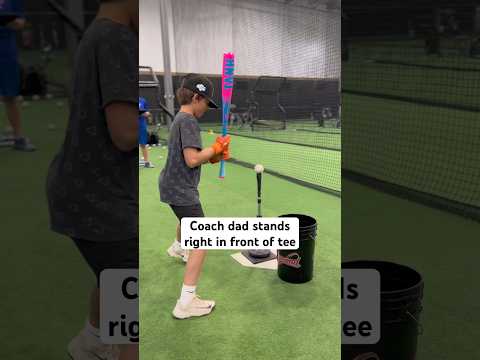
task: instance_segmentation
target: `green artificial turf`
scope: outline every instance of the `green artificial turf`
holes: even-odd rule
[[[341,149],[341,129],[319,127],[316,122],[299,122],[293,121],[287,125],[287,129],[283,130],[267,130],[265,129],[252,131],[248,126],[241,128],[235,127],[229,129],[229,133],[250,138],[257,138],[282,143],[286,143],[302,145],[309,147],[337,150]],[[217,133],[221,133],[221,124],[200,123],[203,130],[211,130]]]
[[[52,52],[50,55],[50,61],[44,70],[48,80],[49,81],[66,86],[69,84],[71,67],[70,60],[66,51],[61,51],[57,50]],[[20,50],[19,55],[19,63],[26,68],[32,67],[39,68],[43,68],[45,65],[44,55],[38,50]]]
[[[424,48],[424,41],[384,41],[356,42],[351,45],[351,59],[342,63],[342,86],[343,90],[358,91],[400,97],[413,98],[417,100],[456,106],[471,107],[478,109],[480,94],[478,83],[480,79],[480,59],[469,58],[465,51],[451,52],[444,52],[444,56],[426,55]],[[463,40],[453,40],[449,47],[457,47]],[[447,46],[446,41],[442,41],[441,50]],[[462,45],[466,48],[466,44]]]
[[[49,230],[49,218],[47,208],[45,186],[47,171],[51,160],[63,141],[68,112],[65,99],[57,100],[32,102],[26,107],[22,107],[22,117],[26,134],[38,148],[38,152],[30,153],[15,152],[9,148],[0,148],[0,176],[2,185],[0,189],[0,202],[3,210],[1,223],[2,259],[2,267],[4,271],[1,282],[4,295],[2,299],[2,336],[4,358],[20,360],[45,359],[66,359],[66,347],[69,340],[83,327],[87,315],[89,291],[94,284],[94,278],[72,241]],[[4,129],[6,121],[3,109],[0,106],[0,130]],[[57,129],[49,130],[48,124],[54,124]],[[56,106],[58,101],[63,102],[63,106]]]
[[[395,60],[417,64],[439,66],[471,68],[478,68],[480,63],[477,58],[472,58],[468,56],[469,41],[465,42],[466,39],[459,39],[454,38],[450,39],[442,39],[440,46],[440,51],[442,56],[434,55],[427,55],[425,49],[425,39],[406,41],[395,41],[391,39],[382,41],[363,40],[356,40],[350,44],[350,56],[351,60],[364,59],[374,59],[380,57],[384,59]],[[342,63],[342,73],[344,71]]]
[[[232,251],[213,250],[209,252],[198,288],[199,294],[205,298],[213,298],[217,303],[217,307],[209,317],[180,321],[172,318],[171,312],[179,295],[184,269],[184,264],[168,257],[166,251],[175,236],[176,219],[169,207],[159,201],[158,184],[158,175],[168,151],[162,148],[153,148],[151,152],[152,160],[158,169],[141,169],[140,174],[140,209],[141,345],[142,357],[153,360],[174,359],[210,359],[270,359],[331,360],[340,359],[340,269],[340,201],[337,197],[296,185],[266,174],[263,181],[263,216],[274,216],[291,213],[303,213],[315,217],[318,222],[318,232],[315,256],[315,277],[311,282],[299,285],[290,284],[280,281],[275,271],[245,268],[231,258]],[[227,177],[222,181],[218,179],[218,166],[203,165],[200,188],[201,200],[207,216],[243,217],[256,216],[256,177],[254,171],[237,165],[227,164]]]
[[[354,61],[342,63],[342,87],[346,90],[353,90],[378,94],[411,98],[419,100],[459,106],[478,107],[478,100],[480,96],[480,87],[477,85],[480,79],[480,60],[475,66],[466,64],[463,60],[449,65],[476,70],[476,71],[465,72],[456,70],[450,70],[440,67],[445,65],[436,64],[433,60],[426,64],[418,63],[412,58],[412,64],[431,66],[438,66],[438,69],[432,68],[409,66],[394,64],[383,64],[371,61],[369,62],[365,61]],[[389,59],[378,55],[378,60],[403,62],[408,61],[401,57]]]
[[[480,205],[478,195],[478,181],[473,180],[480,177],[480,159],[475,149],[479,147],[480,131],[478,111],[466,111],[465,107],[478,110],[480,95],[480,61],[459,54],[447,54],[441,57],[425,55],[422,41],[382,41],[352,43],[352,59],[342,63],[342,86],[347,92],[342,94],[343,137],[343,167],[379,179],[458,202],[476,206]],[[348,91],[378,94],[372,96],[353,94]],[[394,96],[389,99],[381,96]],[[450,46],[459,45],[451,42]]]
[[[480,206],[479,198],[472,195],[478,192],[478,182],[473,180],[480,178],[480,163],[478,153],[473,150],[479,147],[480,131],[477,114],[469,112],[355,95],[343,94],[343,113],[348,124],[343,128],[344,143],[342,155],[344,167],[351,170],[413,189],[471,205]]]
[[[293,178],[339,192],[341,190],[340,177],[341,151],[328,150],[267,141],[259,139],[247,138],[241,136],[231,135],[231,143],[230,147],[231,157],[238,160],[252,164],[261,163],[265,168]],[[205,146],[212,144],[218,134],[211,134],[202,132],[202,140]]]
[[[245,130],[241,132],[235,129],[231,135],[231,142],[230,149],[232,158],[250,164],[262,163],[265,168],[285,176],[293,178],[340,194],[341,188],[340,174],[341,160],[341,153],[340,149],[341,137],[339,129],[329,129],[330,134],[296,131],[292,129],[288,130],[253,132]],[[208,131],[202,131],[202,139],[204,147],[212,144],[220,133],[220,127],[202,124],[203,128]],[[304,146],[301,144],[320,143],[327,139],[332,147],[328,148]],[[168,138],[167,128],[159,128],[159,136],[164,140]],[[213,130],[212,134],[207,130]],[[285,143],[281,141],[294,143]]]
[[[457,216],[385,194],[347,180],[342,180],[342,260],[375,259],[397,262],[412,267],[422,274],[424,281],[424,296],[421,323],[424,329],[423,334],[419,336],[418,359],[432,359],[443,360],[471,358],[473,354],[478,353],[478,344],[471,339],[477,339],[480,335],[477,318],[480,293],[477,278],[480,224]]]

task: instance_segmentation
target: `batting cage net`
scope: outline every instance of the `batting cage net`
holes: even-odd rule
[[[175,54],[176,73],[173,80],[175,90],[179,86],[184,72],[196,72],[191,57],[185,51],[197,47],[198,43],[191,43],[191,31],[200,32],[206,39],[220,37],[232,45],[230,51],[235,52],[235,75],[229,129],[232,138],[231,151],[232,161],[251,166],[257,163],[264,164],[266,171],[303,185],[340,195],[341,149],[340,94],[341,30],[341,14],[339,9],[326,7],[323,1],[264,1],[243,0],[228,3],[229,8],[221,1],[209,8],[209,17],[222,17],[224,11],[234,14],[225,28],[226,35],[208,32],[202,33],[204,25],[173,21],[173,38],[176,45]],[[205,144],[212,142],[221,131],[223,110],[210,110],[200,121]],[[183,19],[191,17],[191,8],[186,0],[172,2],[173,19]],[[221,66],[204,73],[213,81],[216,90],[215,99],[221,105]],[[161,133],[165,139],[168,135],[166,126]],[[160,93],[163,85],[160,80]]]
[[[466,215],[480,219],[480,102],[480,58],[477,47],[479,35],[474,33],[473,8],[456,8],[445,9],[424,7],[392,10],[371,10],[360,14],[345,8],[342,44],[342,78],[344,133],[343,160],[342,166],[346,175],[405,196]],[[382,31],[368,28],[368,16],[384,18],[384,22],[377,21]],[[372,32],[383,36],[372,36]]]

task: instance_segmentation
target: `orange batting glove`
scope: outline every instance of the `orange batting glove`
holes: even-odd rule
[[[225,149],[228,149],[228,146],[230,142],[230,137],[228,134],[227,136],[221,137],[217,137],[216,142],[211,146],[214,151],[215,156],[216,155],[219,155],[224,153]]]
[[[225,161],[230,159],[230,153],[229,146],[228,144],[223,153],[223,157],[222,160],[226,160]]]

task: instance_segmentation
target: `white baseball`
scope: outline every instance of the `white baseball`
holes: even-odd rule
[[[256,164],[254,169],[256,173],[263,173],[264,171],[264,166],[260,164]]]

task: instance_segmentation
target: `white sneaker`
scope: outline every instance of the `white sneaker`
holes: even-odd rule
[[[203,316],[207,315],[211,313],[215,306],[215,302],[211,300],[202,300],[197,294],[193,299],[187,306],[183,306],[179,299],[172,313],[175,318],[180,319],[186,319],[192,317],[196,317]]]
[[[5,137],[1,135],[0,136],[0,147],[10,147],[14,145],[14,139],[9,137]]]
[[[100,338],[88,333],[83,329],[76,337],[72,339],[67,348],[70,358],[74,360],[118,360],[120,352],[119,347],[116,345],[103,344],[100,340]]]
[[[181,248],[180,243],[176,240],[175,239],[171,246],[167,249],[167,252],[169,256],[177,258],[181,258],[184,262],[188,262],[188,255],[189,255],[188,251]]]

